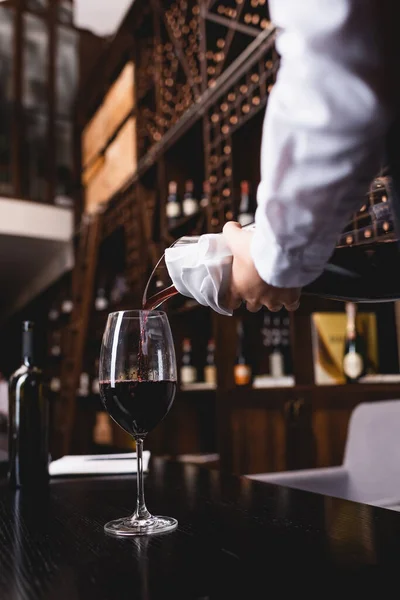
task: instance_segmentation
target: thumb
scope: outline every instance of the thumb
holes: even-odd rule
[[[242,227],[238,222],[230,221],[224,225],[222,233],[230,249],[233,254],[233,249],[237,247],[237,245],[241,243],[241,239]]]

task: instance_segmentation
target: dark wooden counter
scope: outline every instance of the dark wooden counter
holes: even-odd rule
[[[131,513],[135,495],[134,477],[63,480],[52,481],[47,494],[30,495],[9,491],[4,481],[0,486],[0,600],[182,599],[281,598],[290,587],[296,592],[319,589],[321,599],[336,586],[343,591],[347,581],[352,581],[357,599],[366,590],[371,591],[372,580],[380,579],[380,593],[392,574],[396,576],[400,566],[400,513],[240,478],[224,478],[218,472],[191,465],[172,464],[154,458],[146,483],[148,507],[155,513],[164,513],[179,518],[179,528],[175,533],[138,539],[118,539],[107,537],[103,532],[104,521]]]

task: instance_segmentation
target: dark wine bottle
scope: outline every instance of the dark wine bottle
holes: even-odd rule
[[[250,362],[247,358],[246,353],[244,339],[244,331],[243,324],[239,320],[237,328],[238,339],[237,352],[235,364],[234,369],[234,376],[235,384],[239,386],[247,386],[252,384],[252,368]]]
[[[183,216],[189,216],[193,215],[197,213],[199,209],[199,205],[198,201],[195,197],[194,192],[194,184],[192,180],[187,180],[185,183],[185,191],[182,204]]]
[[[206,364],[204,368],[204,378],[206,383],[213,385],[217,385],[217,375],[215,359],[215,343],[213,338],[208,341],[207,347]]]
[[[95,307],[96,311],[103,311],[107,309],[109,305],[109,302],[105,286],[101,285],[102,286],[99,286],[96,293],[95,302]]]
[[[9,466],[8,477],[9,483],[13,488],[22,487],[36,487],[47,482],[49,477],[48,468],[49,455],[48,450],[48,403],[43,391],[42,372],[35,364],[33,336],[34,324],[26,320],[23,324],[22,343],[22,354],[23,362],[19,369],[11,376],[9,386]]]
[[[190,338],[184,338],[182,346],[182,362],[180,371],[181,381],[182,384],[188,384],[195,383],[197,379],[197,371],[193,361],[192,350],[192,344]]]
[[[176,224],[179,219],[182,215],[182,210],[180,202],[177,193],[177,185],[176,181],[170,181],[168,187],[168,195],[166,207],[166,213],[168,225],[169,228],[173,228]]]
[[[73,301],[70,295],[68,295],[70,294],[66,295],[61,304],[61,313],[67,317],[72,313],[73,309]]]
[[[48,316],[49,321],[55,322],[59,319],[60,313],[58,307],[54,302],[53,304],[49,311]]]
[[[343,369],[347,383],[356,383],[366,372],[366,350],[364,338],[358,332],[356,324],[356,304],[352,302],[348,302],[346,305],[347,320],[345,346],[343,360]]]
[[[209,206],[210,200],[210,184],[208,180],[207,180],[203,182],[203,192],[200,201],[200,206],[205,209]]]
[[[280,378],[285,375],[284,368],[284,358],[282,350],[282,326],[281,317],[278,315],[272,317],[272,323],[273,324],[272,331],[272,350],[269,356],[270,371],[270,375],[275,378]]]
[[[241,191],[240,198],[240,202],[238,214],[238,221],[243,227],[250,224],[254,222],[254,212],[251,200],[250,193],[250,186],[248,181],[242,181],[240,185]]]

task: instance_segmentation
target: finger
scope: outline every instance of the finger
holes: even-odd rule
[[[239,237],[241,234],[241,226],[238,222],[230,221],[224,225],[222,232],[231,250],[239,243],[241,242],[241,238]]]
[[[268,297],[261,300],[263,304],[266,308],[272,312],[278,312],[282,309],[283,305],[282,302],[281,302],[272,298]]]
[[[281,304],[279,305],[267,305],[267,308],[272,312],[278,312],[282,309],[283,305]]]
[[[252,300],[247,300],[246,305],[247,310],[250,312],[257,312],[262,309],[262,305],[259,299],[257,298],[256,300],[255,298]]]
[[[298,309],[300,304],[300,302],[298,301],[292,304],[285,304],[285,308],[289,311],[294,311]]]
[[[262,309],[262,304],[251,304],[248,302],[247,301],[246,306],[247,310],[250,312],[257,312]]]
[[[282,288],[272,288],[266,299],[269,305],[278,306],[283,306],[288,310],[292,311],[296,310],[299,306],[300,296],[300,290],[297,288],[284,289]]]
[[[232,310],[236,310],[237,309],[241,306],[242,302],[242,301],[241,297],[236,295],[232,295],[229,301],[229,306]]]
[[[300,289],[296,288],[289,288],[291,289],[280,290],[280,298],[282,302],[286,305],[294,305],[299,302],[300,296]]]

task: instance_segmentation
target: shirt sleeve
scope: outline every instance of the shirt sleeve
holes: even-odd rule
[[[277,80],[270,94],[264,122],[261,155],[261,180],[257,193],[256,230],[253,238],[251,252],[257,270],[264,281],[278,287],[303,287],[321,274],[334,249],[337,239],[355,211],[362,205],[370,183],[379,170],[383,158],[384,142],[389,120],[389,111],[383,99],[379,75],[383,59],[380,53],[374,17],[375,0],[269,0],[271,18],[278,30],[277,47],[281,60]]]

